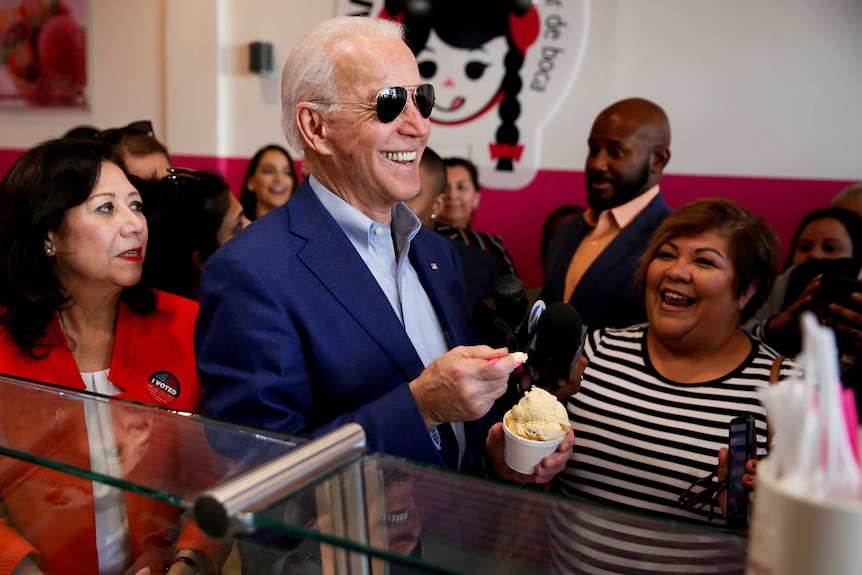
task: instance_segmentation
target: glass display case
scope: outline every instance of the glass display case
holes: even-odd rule
[[[536,488],[469,476],[365,451],[362,428],[350,424],[313,440],[291,437],[170,410],[0,376],[0,547],[0,571],[18,554],[29,555],[47,573],[89,572],[112,571],[105,557],[115,560],[114,573],[136,573],[145,566],[162,573],[172,564],[177,549],[196,549],[205,556],[204,572],[220,565],[224,574],[324,574],[445,573],[457,574],[630,573],[745,573],[746,538],[570,499]]]

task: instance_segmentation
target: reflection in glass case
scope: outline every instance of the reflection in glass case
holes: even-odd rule
[[[155,573],[165,573],[179,549],[192,549],[207,573],[258,574],[451,573],[455,574],[682,573],[744,573],[747,539],[732,534],[616,510],[560,496],[536,488],[477,478],[382,455],[366,455],[362,428],[352,424],[310,441],[135,403],[0,377],[0,572],[27,555],[46,573],[135,573],[146,565]]]

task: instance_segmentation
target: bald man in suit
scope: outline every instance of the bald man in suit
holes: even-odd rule
[[[670,129],[667,116],[659,106],[645,99],[631,98],[614,103],[599,114],[593,124],[589,138],[585,170],[589,209],[560,228],[550,245],[541,298],[547,303],[567,301],[580,312],[585,325],[592,329],[604,327],[623,327],[647,321],[634,277],[634,271],[655,229],[672,210],[664,201],[658,184],[670,157]]]

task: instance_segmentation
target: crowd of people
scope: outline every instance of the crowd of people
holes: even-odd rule
[[[768,453],[767,414],[757,394],[773,382],[798,377],[799,315],[811,309],[842,338],[841,357],[846,385],[857,384],[862,365],[862,292],[851,296],[858,308],[823,301],[817,296],[824,273],[862,277],[862,187],[848,190],[801,222],[782,270],[780,241],[773,230],[741,205],[721,198],[701,199],[673,210],[663,199],[659,181],[670,160],[670,120],[658,104],[638,97],[612,103],[596,117],[587,140],[587,207],[565,206],[547,219],[542,254],[546,274],[539,297],[547,304],[566,302],[578,309],[588,330],[583,361],[559,382],[574,431],[528,475],[505,465],[502,420],[508,388],[524,381],[523,369],[505,348],[481,340],[475,308],[490,296],[494,280],[518,273],[501,237],[471,228],[482,195],[475,164],[464,158],[442,158],[428,148],[435,87],[424,84],[400,24],[368,18],[333,18],[311,28],[286,59],[282,91],[285,138],[303,156],[302,176],[285,146],[267,145],[253,154],[238,198],[219,172],[177,169],[147,121],[105,131],[84,126],[27,150],[0,182],[0,364],[7,375],[183,410],[272,430],[314,437],[351,421],[364,427],[370,450],[512,483],[533,483],[571,495],[717,526],[703,509],[680,506],[680,495],[703,476],[727,477],[727,424],[734,415],[752,414],[757,422],[758,456]],[[119,532],[129,545],[92,538],[83,572],[217,572],[224,555],[189,528],[179,532],[169,561],[141,556],[134,541],[136,517],[130,514]],[[67,539],[62,529],[29,529],[26,505],[1,485],[0,538],[13,553],[11,574],[51,572]],[[182,383],[171,401],[155,400],[146,379],[166,371]],[[751,460],[742,482],[750,489],[756,484],[756,460]],[[101,502],[92,500],[76,512],[91,517]],[[834,259],[833,267],[812,265]]]

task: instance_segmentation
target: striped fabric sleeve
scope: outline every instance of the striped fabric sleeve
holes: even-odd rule
[[[716,526],[725,524],[720,515],[709,521],[709,507],[688,512],[679,505],[679,497],[695,480],[707,476],[716,469],[718,451],[728,443],[728,423],[736,416],[747,413],[756,417],[758,454],[765,457],[767,450],[766,410],[759,400],[760,392],[769,385],[769,374],[776,352],[752,338],[752,351],[742,364],[719,380],[696,384],[678,384],[660,376],[652,366],[645,351],[646,325],[622,329],[609,329],[592,332],[584,350],[589,361],[579,393],[567,399],[567,407],[577,441],[570,460],[559,478],[563,492],[606,504],[621,505],[682,520]],[[801,373],[793,360],[787,358],[782,365],[781,380]]]

